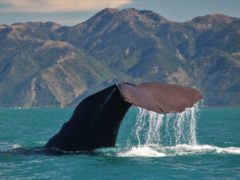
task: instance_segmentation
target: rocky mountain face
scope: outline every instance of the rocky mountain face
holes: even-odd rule
[[[44,23],[40,22],[18,23],[10,25],[0,25],[0,107],[62,106],[61,107],[75,104],[86,95],[117,81],[127,81],[137,83],[148,81],[158,81],[194,87],[198,89],[203,93],[206,106],[240,106],[240,19],[217,14],[198,17],[183,23],[172,22],[151,11],[131,9],[118,10],[114,9],[104,9],[85,22],[69,27],[50,22]]]

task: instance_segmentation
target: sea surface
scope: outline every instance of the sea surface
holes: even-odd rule
[[[132,180],[144,179],[148,180],[171,179],[240,179],[240,108],[200,108],[196,105],[194,108],[188,109],[184,112],[175,114],[161,115],[141,109],[133,108],[127,113],[120,128],[116,147],[99,149],[92,153],[74,153],[57,156],[40,153],[31,150],[37,147],[41,147],[47,142],[49,138],[57,132],[64,122],[69,119],[74,109],[67,108],[65,109],[0,109],[0,180],[17,179],[21,180],[36,179],[89,179],[106,180],[110,179],[119,180],[134,179]]]

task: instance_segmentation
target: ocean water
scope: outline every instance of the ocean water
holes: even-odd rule
[[[131,108],[125,117],[121,126],[116,147],[97,149],[95,152],[87,154],[69,154],[58,156],[48,155],[31,151],[32,148],[43,146],[51,136],[55,134],[66,120],[71,116],[73,109],[0,109],[0,179],[97,179],[103,180],[112,179],[116,180],[135,179],[145,179],[149,180],[166,179],[240,179],[240,108],[200,108],[196,106],[181,113],[165,115],[161,115],[141,109],[135,108]]]

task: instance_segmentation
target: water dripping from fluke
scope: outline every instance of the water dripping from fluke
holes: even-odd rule
[[[187,108],[184,112],[180,113],[160,114],[140,108],[138,110],[135,126],[132,130],[131,137],[128,138],[127,144],[124,149],[117,152],[117,157],[159,157],[183,155],[215,154],[227,154],[240,155],[240,147],[219,147],[212,145],[198,144],[197,139],[197,134],[196,130],[199,111],[199,102],[191,108]]]
[[[133,141],[137,142],[137,146],[150,146],[154,145],[169,146],[181,144],[196,145],[197,143],[196,126],[197,118],[197,114],[199,110],[198,104],[196,104],[191,108],[187,108],[184,112],[180,113],[163,114],[159,114],[155,112],[146,110],[138,107],[138,112],[134,129],[132,134],[134,134]]]
[[[135,125],[133,129],[130,137],[127,142],[126,151],[118,153],[118,156],[125,157],[143,156],[144,157],[160,157],[172,155],[176,155],[176,153],[180,147],[186,145],[187,147],[196,146],[197,144],[196,126],[199,109],[199,104],[195,104],[192,108],[187,108],[184,112],[180,113],[160,114],[155,112],[140,108],[138,108],[138,111]]]

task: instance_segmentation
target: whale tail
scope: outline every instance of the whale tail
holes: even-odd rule
[[[131,105],[139,106],[148,110],[154,111],[159,113],[180,112],[186,108],[192,106],[203,97],[201,95],[197,90],[191,88],[174,85],[155,83],[145,83],[138,85],[127,83],[120,83],[111,86],[84,99],[76,108],[70,120],[63,124],[63,125],[59,132],[51,138],[49,140],[45,146],[46,148],[57,149],[65,151],[90,151],[102,147],[113,147],[116,142],[118,132],[121,122]]]

